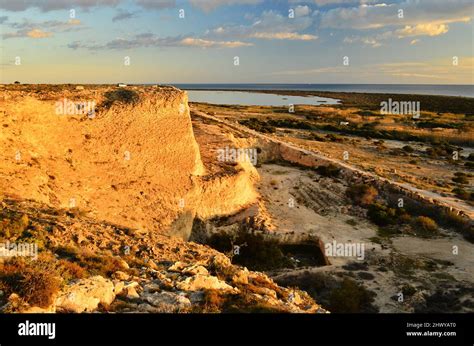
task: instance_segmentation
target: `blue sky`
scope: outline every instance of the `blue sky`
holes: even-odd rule
[[[0,83],[10,83],[17,79],[24,83],[157,83],[380,83],[473,84],[474,41],[473,28],[473,0],[309,0],[100,0],[0,0]],[[348,65],[344,65],[344,57],[348,57]],[[126,56],[131,63],[125,66]],[[235,65],[236,56],[240,63]]]

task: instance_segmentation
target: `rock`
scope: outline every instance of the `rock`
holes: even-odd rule
[[[119,281],[115,283],[114,284],[114,291],[115,295],[120,295],[124,288],[125,287],[125,283],[123,281]]]
[[[248,284],[249,282],[248,280],[249,276],[249,272],[246,267],[242,270],[240,270],[235,274],[234,274],[232,278],[232,282],[236,284]]]
[[[155,292],[157,293],[150,294],[143,297],[145,301],[157,308],[158,308],[158,312],[174,312],[181,309],[191,306],[191,301],[186,297],[182,294],[178,294],[171,292],[159,292],[161,293]]]
[[[139,298],[140,296],[137,292],[135,288],[136,287],[128,287],[126,291],[127,291],[126,297],[130,299],[132,299]]]
[[[211,259],[209,264],[214,267],[217,268],[226,268],[230,266],[232,266],[232,264],[229,258],[222,254],[218,254]]]
[[[186,268],[187,264],[183,263],[185,262],[178,261],[173,264],[173,265],[168,268],[168,271],[177,272],[181,273],[184,268]]]
[[[80,313],[85,311],[88,312],[96,310],[100,304],[106,306],[110,305],[115,298],[114,287],[113,282],[100,276],[96,276],[86,279],[82,279],[75,283],[69,286],[62,292],[58,296],[55,303],[57,311],[63,311]]]
[[[208,270],[204,267],[200,265],[194,265],[189,267],[188,267],[183,270],[182,273],[186,274],[197,275],[209,275],[209,274]]]
[[[124,281],[128,280],[130,276],[126,273],[121,271],[116,271],[113,275],[114,278],[118,280]]]
[[[159,268],[157,264],[152,260],[150,259],[147,264],[149,268],[155,270],[159,270]]]
[[[120,265],[121,269],[126,269],[124,270],[130,269],[130,268],[127,262],[124,260],[120,258],[118,260],[118,264]]]
[[[233,290],[233,287],[213,276],[195,275],[196,276],[189,277],[184,280],[177,283],[176,287],[181,290],[188,291],[196,291],[209,289],[222,290]]]

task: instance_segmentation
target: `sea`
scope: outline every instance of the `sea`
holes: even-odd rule
[[[317,91],[347,92],[370,93],[416,94],[427,95],[438,95],[453,96],[474,97],[474,85],[444,85],[422,84],[172,84],[181,89],[188,90],[280,90]]]

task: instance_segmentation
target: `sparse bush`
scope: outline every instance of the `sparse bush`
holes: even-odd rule
[[[397,213],[396,209],[388,207],[378,203],[373,204],[369,205],[367,215],[370,220],[374,223],[379,226],[385,226],[397,223],[396,215]]]
[[[328,164],[330,165],[321,165],[316,168],[316,171],[321,175],[327,177],[338,177],[342,169],[333,164]]]
[[[370,205],[374,201],[378,194],[378,191],[373,187],[369,185],[365,184],[356,184],[358,185],[353,185],[349,187],[346,191],[347,196],[357,204],[362,205]]]
[[[7,217],[3,218],[0,222],[0,237],[10,238],[19,236],[28,228],[29,224],[29,220],[28,215],[24,214],[20,217]]]
[[[436,222],[430,218],[425,216],[419,216],[415,219],[414,223],[414,227],[415,226],[417,230],[421,230],[422,232],[426,232],[430,233],[437,232],[438,228],[438,226]]]
[[[465,173],[461,172],[456,172],[454,177],[452,179],[453,182],[461,184],[468,184],[469,182],[468,176]]]
[[[139,95],[136,91],[125,89],[118,89],[120,90],[115,90],[106,92],[104,96],[105,96],[106,100],[104,101],[103,106],[106,108],[110,108],[113,104],[117,102],[125,104],[134,104],[138,102],[139,100]]]
[[[367,290],[361,285],[357,284],[354,280],[348,278],[344,278],[340,287],[333,290],[330,296],[328,310],[334,313],[359,313],[365,305],[370,305],[374,299],[375,294]]]
[[[412,153],[416,150],[414,148],[408,145],[406,145],[402,147],[403,150],[408,153]]]
[[[48,262],[40,260],[34,261],[27,261],[23,259],[13,258],[2,265],[0,272],[0,286],[8,296],[12,293],[16,293],[23,299],[32,306],[47,307],[52,304],[55,294],[60,290],[61,280],[55,268]]]

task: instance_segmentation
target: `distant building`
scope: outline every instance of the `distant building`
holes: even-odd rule
[[[78,85],[78,87],[77,85],[75,89],[78,90],[84,90],[84,86],[82,86]]]
[[[124,83],[118,83],[117,86],[120,87],[125,87],[128,85]]]

